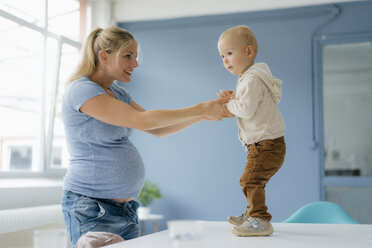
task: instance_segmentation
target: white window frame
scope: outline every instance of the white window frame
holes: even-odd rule
[[[67,44],[80,49],[82,44],[67,37],[58,35],[48,31],[48,0],[45,0],[45,26],[41,27],[0,9],[0,16],[11,21],[40,33],[44,36],[43,63],[43,90],[41,102],[41,111],[40,134],[40,142],[39,146],[35,145],[34,147],[38,147],[33,154],[34,157],[38,151],[39,155],[39,159],[37,159],[40,167],[35,166],[35,168],[41,168],[38,172],[32,171],[27,172],[19,171],[21,172],[9,171],[0,171],[0,177],[53,177],[60,178],[66,173],[66,168],[52,168],[51,163],[53,140],[54,122],[56,111],[56,106],[58,94],[59,76],[63,44]],[[46,119],[42,116],[45,116],[46,96],[45,88],[46,84],[46,44],[47,38],[52,38],[58,41],[54,79],[53,86],[51,112],[49,116],[49,120]],[[45,125],[46,121],[49,121],[49,130],[45,134]],[[7,141],[3,141],[3,151],[6,147]],[[7,162],[5,158],[2,158],[3,162]],[[64,147],[64,153],[66,153],[66,148]],[[33,169],[34,171],[34,164]]]

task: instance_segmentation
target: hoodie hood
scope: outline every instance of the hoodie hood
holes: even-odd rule
[[[272,74],[267,64],[263,63],[256,63],[250,67],[244,74],[248,73],[249,74],[254,74],[258,76],[264,83],[268,89],[275,103],[279,103],[281,99],[282,93],[282,80],[279,79],[272,76]]]

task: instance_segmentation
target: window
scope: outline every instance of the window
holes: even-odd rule
[[[2,171],[16,171],[20,172],[25,171],[39,171],[39,162],[37,158],[37,151],[34,139],[27,139],[23,138],[19,139],[13,138],[15,139],[7,139],[3,142],[2,151],[3,156],[2,157]]]
[[[314,90],[319,110],[316,116],[320,126],[319,138],[321,165],[320,176],[322,200],[332,201],[338,204],[348,211],[354,219],[361,223],[368,223],[372,219],[369,206],[371,202],[366,200],[372,193],[372,166],[371,145],[372,133],[371,129],[372,119],[372,33],[350,33],[336,34],[316,37],[314,45],[315,49],[314,59],[315,79]]]
[[[59,171],[63,173],[68,161],[63,129],[60,114],[60,104],[66,80],[78,61],[80,45],[79,40],[85,32],[85,21],[86,6],[85,1],[69,0],[60,1],[56,0],[0,0],[0,106],[0,115],[2,116],[0,124],[0,173],[8,175],[15,173],[39,174]]]
[[[323,49],[323,96],[324,118],[324,144],[325,176],[347,176],[372,177],[372,149],[370,144],[372,137],[372,42],[368,42],[325,45]]]

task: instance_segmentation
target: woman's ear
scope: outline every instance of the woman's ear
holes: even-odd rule
[[[246,47],[246,53],[249,58],[254,58],[256,50],[255,52],[255,50],[253,46],[249,45]]]
[[[100,62],[105,63],[107,59],[107,53],[106,51],[102,49],[102,50],[99,51],[98,57]]]

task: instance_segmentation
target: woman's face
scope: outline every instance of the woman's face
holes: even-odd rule
[[[130,82],[132,72],[133,72],[134,68],[138,67],[137,56],[138,56],[137,47],[137,42],[132,39],[127,46],[122,49],[118,51],[108,55],[108,68],[110,71],[111,76],[115,79],[126,83]]]

